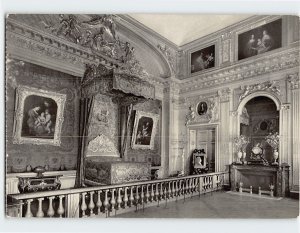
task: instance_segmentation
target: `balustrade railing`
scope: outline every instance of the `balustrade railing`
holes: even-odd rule
[[[107,217],[123,212],[127,209],[135,208],[135,210],[143,209],[148,206],[159,205],[163,202],[167,205],[171,201],[176,201],[190,197],[203,194],[214,191],[221,190],[224,183],[227,172],[218,172],[214,173],[186,176],[155,180],[127,183],[116,185],[97,186],[81,188],[39,192],[31,193],[9,195],[17,204],[19,213],[18,217]]]

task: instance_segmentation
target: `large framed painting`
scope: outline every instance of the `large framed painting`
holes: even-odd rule
[[[190,58],[190,70],[191,74],[193,74],[204,70],[207,69],[215,67],[215,45],[211,45],[211,46],[206,47],[191,53]]]
[[[158,120],[159,115],[157,114],[149,113],[141,111],[136,111],[135,119],[132,138],[132,149],[146,149],[153,150],[154,148],[154,143],[156,131]]]
[[[277,19],[277,20],[270,22],[247,31],[239,34],[238,37],[238,60],[244,59],[250,57],[270,51],[282,47],[282,19]]]
[[[60,145],[61,130],[62,128],[64,107],[67,95],[25,86],[18,86],[16,94],[16,106],[14,124],[13,143],[18,144],[28,143],[33,144],[47,144],[56,146]]]

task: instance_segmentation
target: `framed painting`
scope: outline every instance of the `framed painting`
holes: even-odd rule
[[[207,47],[206,47],[191,53],[190,58],[190,70],[191,74],[193,74],[204,70],[207,69],[215,67],[215,59],[216,61],[215,52],[215,45],[211,45]]]
[[[141,111],[136,111],[135,119],[132,138],[132,149],[146,149],[153,150],[154,148],[154,142],[155,136],[158,120],[158,114],[149,113]]]
[[[238,35],[238,60],[240,60],[260,54],[282,47],[282,20],[281,18],[265,24],[239,34]]]
[[[16,94],[16,106],[14,122],[13,144],[20,144],[26,143],[35,144],[47,144],[56,146],[60,145],[61,130],[62,128],[64,107],[67,95],[25,86],[18,86]]]
[[[198,115],[205,115],[207,113],[208,107],[207,102],[203,101],[201,102],[199,102],[197,106],[197,111]]]

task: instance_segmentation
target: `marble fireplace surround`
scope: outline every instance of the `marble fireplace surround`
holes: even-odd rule
[[[274,185],[274,191],[275,191],[274,195],[278,197],[284,197],[288,195],[289,191],[289,166],[284,164],[277,166],[241,165],[230,165],[230,177],[231,191],[237,191],[239,187],[240,182],[242,182],[244,188],[249,188],[251,185],[253,188],[253,193],[258,193],[258,187],[261,187],[262,190],[270,190],[269,185]]]

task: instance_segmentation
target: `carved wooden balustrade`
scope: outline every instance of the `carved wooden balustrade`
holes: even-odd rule
[[[228,172],[213,173],[180,177],[155,180],[128,183],[117,185],[112,185],[61,190],[9,195],[10,198],[17,202],[18,210],[19,214],[13,216],[24,217],[108,217],[128,211],[143,209],[147,207],[155,205],[159,206],[161,204],[166,205],[171,201],[175,201],[189,197],[197,196],[222,189],[225,179]]]

